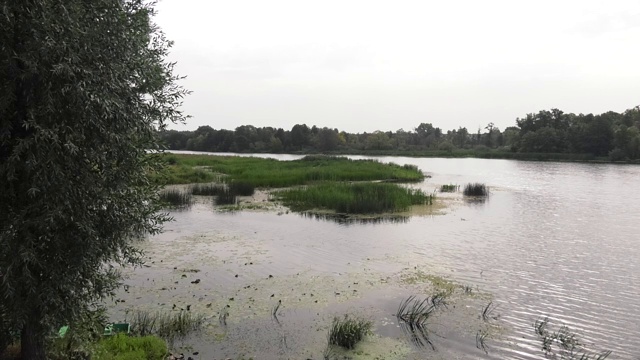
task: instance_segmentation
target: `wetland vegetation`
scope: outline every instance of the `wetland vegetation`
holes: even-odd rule
[[[481,197],[488,196],[489,192],[488,188],[485,184],[479,183],[470,183],[466,185],[465,186],[463,192],[464,196],[472,196]]]

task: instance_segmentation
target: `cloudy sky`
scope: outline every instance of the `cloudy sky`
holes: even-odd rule
[[[640,1],[543,0],[529,1],[462,0],[456,1],[379,1],[179,0],[160,0],[156,21],[174,43],[170,59],[177,62],[177,72],[188,77],[181,83],[193,92],[184,102],[184,110],[193,117],[185,126],[173,126],[180,130],[192,130],[205,124],[217,129],[233,129],[240,125],[271,126],[287,129],[303,123],[353,132],[411,130],[424,121],[448,131],[462,125],[472,132],[492,121],[501,129],[515,124],[515,118],[544,109],[558,108],[566,112],[599,113],[611,110],[620,112],[640,104]]]

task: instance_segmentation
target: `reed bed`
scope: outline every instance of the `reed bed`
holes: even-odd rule
[[[346,214],[376,214],[390,212],[406,211],[413,205],[432,205],[435,196],[426,194],[421,190],[405,188],[395,184],[383,183],[359,183],[355,184],[343,183],[329,183],[313,186],[284,190],[277,193],[276,197],[282,200],[284,204],[295,210],[300,211],[315,209],[324,209]]]
[[[159,313],[161,312],[152,313],[144,311],[134,311],[128,320],[131,325],[132,333],[140,336],[153,335],[159,336],[171,344],[175,339],[182,339],[186,337],[191,333],[199,331],[202,327],[204,323],[204,316],[186,311],[182,311],[175,313]]]
[[[197,183],[192,185],[190,189],[192,195],[211,196],[216,196],[225,190],[224,184],[208,183]]]
[[[352,160],[344,157],[326,156],[308,156],[299,160],[289,161],[282,161],[252,157],[166,154],[165,158],[168,171],[165,181],[170,184],[182,183],[210,182],[220,174],[227,174],[230,180],[245,182],[257,187],[273,188],[294,186],[326,181],[368,181],[381,180],[415,182],[423,180],[425,175],[415,166],[411,165],[384,164],[373,160]]]
[[[488,188],[485,184],[479,183],[471,183],[466,185],[463,191],[463,195],[468,196],[488,196],[489,192]]]
[[[220,193],[214,200],[215,205],[233,205],[237,203],[237,196],[233,192],[228,189],[226,189]]]
[[[189,207],[192,203],[192,198],[191,193],[187,192],[177,189],[166,189],[159,192],[159,199],[164,206],[170,208],[182,208]]]
[[[232,181],[229,185],[228,187],[230,192],[236,195],[237,196],[251,196],[253,195],[255,191],[255,187],[252,183],[244,181]]]
[[[329,331],[329,344],[343,347],[349,349],[353,349],[357,343],[361,341],[371,330],[372,325],[371,321],[359,318],[352,318],[346,315],[342,318],[334,318],[333,322]]]
[[[445,184],[440,186],[440,192],[455,192],[459,191],[460,187],[459,185],[449,184]]]

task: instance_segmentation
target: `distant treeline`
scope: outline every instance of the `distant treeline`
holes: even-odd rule
[[[305,124],[293,126],[290,130],[270,127],[259,128],[249,125],[240,126],[233,130],[216,130],[209,126],[202,126],[194,131],[181,131],[171,130],[163,131],[161,135],[169,149],[214,152],[260,153],[377,153],[418,155],[422,153],[436,152],[441,155],[502,153],[507,157],[519,158],[518,154],[581,154],[587,156],[581,158],[607,158],[614,161],[635,160],[640,158],[640,105],[622,113],[608,112],[598,115],[565,113],[557,109],[545,110],[516,119],[516,126],[508,127],[502,131],[491,123],[473,132],[464,127],[445,132],[429,123],[421,123],[415,129],[407,131],[402,129],[393,132],[351,133],[329,128],[309,127]]]

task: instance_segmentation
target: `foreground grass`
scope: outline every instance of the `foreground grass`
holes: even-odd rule
[[[366,335],[370,333],[372,326],[372,322],[368,320],[357,318],[353,318],[347,315],[343,318],[334,318],[328,336],[329,344],[343,347],[347,349],[353,349],[357,343],[361,341]]]
[[[424,176],[417,167],[408,165],[386,164],[371,160],[351,160],[343,157],[323,156],[308,156],[300,160],[286,161],[249,157],[173,154],[166,154],[164,158],[167,164],[168,171],[164,178],[157,178],[164,183],[169,184],[212,182],[219,178],[228,183],[233,182],[248,184],[254,187],[275,188],[309,184],[327,181],[368,181],[381,180],[414,182],[423,180]]]
[[[97,360],[138,360],[142,359],[153,360],[162,360],[166,357],[168,350],[165,341],[155,336],[132,337],[122,334],[103,339],[98,342],[93,357]]]
[[[382,183],[359,183],[355,184],[343,183],[330,183],[310,187],[290,189],[278,192],[276,196],[286,205],[297,211],[320,209],[331,210],[338,213],[353,214],[366,214],[407,211],[412,205],[423,205],[432,204],[434,196],[426,194],[420,190],[404,188],[394,184]]]

